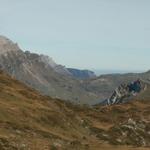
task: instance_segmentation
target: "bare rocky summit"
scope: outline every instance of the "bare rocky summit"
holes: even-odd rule
[[[19,50],[20,50],[20,49],[17,44],[18,43],[13,43],[12,41],[7,38],[3,36],[0,36],[0,54],[7,54],[9,52],[15,51],[15,52]]]

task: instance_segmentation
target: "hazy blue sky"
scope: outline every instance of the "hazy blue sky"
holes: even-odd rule
[[[150,0],[0,0],[0,34],[4,35],[19,43],[22,49],[45,54],[53,57],[56,62],[63,64],[69,67],[90,68],[110,70],[145,70],[150,69]]]

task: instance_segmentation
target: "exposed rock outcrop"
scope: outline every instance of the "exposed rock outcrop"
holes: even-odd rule
[[[110,105],[124,103],[128,101],[133,97],[135,96],[143,90],[144,90],[146,85],[140,80],[137,80],[128,84],[122,84],[115,90],[110,98],[102,102],[102,104],[106,105]]]

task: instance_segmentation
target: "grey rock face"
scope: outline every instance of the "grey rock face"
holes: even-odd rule
[[[122,84],[117,88],[116,89],[113,93],[111,97],[102,102],[102,104],[107,105],[119,104],[124,103],[128,101],[139,93],[143,90],[144,90],[145,86],[146,86],[145,83],[144,84],[141,80],[137,80],[128,84]]]
[[[39,60],[45,64],[47,65],[47,68],[49,66],[54,69],[57,73],[68,76],[72,76],[70,72],[69,72],[65,66],[59,65],[55,63],[53,59],[48,56],[44,55],[40,55]]]
[[[0,36],[0,54],[7,55],[7,53],[11,51],[12,53],[12,51],[16,51],[20,50],[20,49],[17,44],[16,42],[16,44],[14,43],[10,40],[3,36]]]

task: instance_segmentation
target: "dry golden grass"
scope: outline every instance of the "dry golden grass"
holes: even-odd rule
[[[49,97],[43,96],[36,91],[28,87],[14,79],[10,78],[9,76],[2,72],[0,72],[0,150],[57,150],[89,150],[145,150],[149,148],[141,148],[125,146],[116,146],[108,144],[108,142],[98,139],[94,133],[90,128],[97,128],[103,130],[108,130],[117,123],[123,122],[131,116],[135,118],[144,117],[147,121],[149,118],[149,103],[138,102],[134,103],[127,104],[124,106],[120,105],[108,108],[104,107],[91,108],[79,106],[75,106],[71,104],[55,99]],[[141,113],[140,111],[144,109]]]

